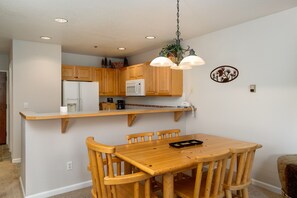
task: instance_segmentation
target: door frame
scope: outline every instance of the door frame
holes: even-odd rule
[[[10,141],[9,143],[10,138],[10,134],[8,128],[9,130],[9,103],[10,105],[9,96],[9,82],[8,78],[9,80],[8,71],[6,70],[0,70],[0,72],[6,73],[6,106],[7,104],[6,113],[6,143],[10,149]]]

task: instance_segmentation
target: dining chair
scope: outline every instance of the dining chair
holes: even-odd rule
[[[127,135],[127,139],[129,144],[139,143],[148,141],[152,141],[153,135],[154,137],[154,132],[143,132],[141,133],[136,133]],[[159,190],[162,189],[162,183],[157,181],[154,176],[150,179],[151,181],[151,187],[154,192]],[[140,171],[134,166],[129,165],[131,164],[125,163],[125,169],[127,173],[136,172]]]
[[[251,172],[254,158],[256,150],[257,149],[263,147],[260,145],[254,145],[256,146],[252,146],[237,148],[231,148],[230,151],[232,155],[231,158],[230,164],[227,171],[227,176],[226,180],[224,184],[225,193],[227,198],[232,198],[232,191],[235,191],[237,195],[235,196],[241,196],[244,198],[248,198],[248,186],[250,185],[251,181]]]
[[[157,131],[156,133],[158,137],[158,139],[164,139],[169,138],[178,137],[180,133],[180,129],[169,129],[171,130],[167,130]]]
[[[121,175],[122,161],[118,158],[114,156],[115,151],[115,147],[102,144],[95,141],[93,137],[88,137],[86,140],[86,144],[88,149],[89,161],[89,170],[91,171],[92,181],[93,186],[91,192],[93,198],[119,198],[123,197],[132,198],[136,198],[141,197],[148,198],[152,195],[150,189],[150,180],[151,176],[148,174],[140,171],[136,173],[125,175]],[[144,185],[140,183],[141,181]]]
[[[226,150],[219,153],[213,155],[199,156],[196,157],[197,166],[196,173],[196,177],[191,177],[187,179],[183,180],[176,181],[174,184],[174,190],[175,194],[179,197],[186,198],[219,198],[224,197],[224,192],[223,185],[226,169],[227,161],[230,156],[229,150]]]
[[[145,132],[141,133],[136,133],[127,135],[127,139],[129,144],[134,143],[149,141],[151,141],[154,135],[154,132]]]

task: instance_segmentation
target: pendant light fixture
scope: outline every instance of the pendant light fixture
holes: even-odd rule
[[[189,48],[189,45],[187,49],[183,49],[180,44],[181,39],[180,38],[181,32],[180,34],[179,27],[179,0],[177,0],[177,28],[176,35],[175,44],[169,45],[161,50],[158,57],[151,61],[150,66],[161,67],[169,67],[172,69],[181,70],[185,70],[192,69],[192,66],[196,66],[205,64],[204,60],[200,57],[196,55],[194,50]],[[167,57],[165,57],[169,54],[173,54],[172,52],[176,53],[175,54],[176,61],[173,62],[172,60]],[[189,56],[183,58],[183,56],[182,56],[185,52],[189,52]]]

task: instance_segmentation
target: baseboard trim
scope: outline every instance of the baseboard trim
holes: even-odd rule
[[[24,197],[25,197],[25,193],[23,184],[22,179],[20,176],[19,179],[20,183],[23,196]]]
[[[12,163],[21,163],[21,158],[14,158],[16,159],[12,159]]]
[[[253,185],[261,187],[275,193],[280,194],[281,194],[281,188],[271,185],[267,183],[265,183],[255,179],[252,179],[252,183]]]
[[[72,191],[77,190],[91,186],[92,186],[92,181],[90,180],[85,182],[75,184],[73,185],[67,186],[60,188],[55,189],[48,191],[43,192],[31,195],[25,196],[23,197],[26,198],[45,198],[53,196],[60,194],[66,193]]]

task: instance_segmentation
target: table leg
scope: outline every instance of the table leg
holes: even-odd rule
[[[174,177],[172,173],[167,173],[163,175],[163,197],[166,198],[174,198]]]

